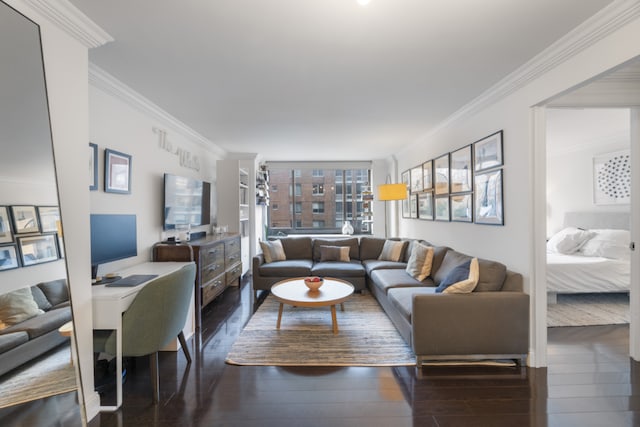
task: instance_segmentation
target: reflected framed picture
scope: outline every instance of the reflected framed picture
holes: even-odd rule
[[[0,206],[0,244],[10,243],[13,242],[13,235],[11,229],[11,225],[9,217],[9,212],[7,206]]]
[[[474,165],[474,171],[477,172],[486,170],[495,167],[503,165],[503,131],[501,130],[474,143],[473,142]]]
[[[475,222],[479,224],[504,225],[503,204],[503,173],[502,168],[494,171],[475,175],[474,181],[475,189]]]
[[[435,197],[435,220],[440,221],[450,221],[449,206],[449,196],[442,196],[440,197]]]
[[[98,189],[98,149],[97,145],[93,143],[89,143],[89,190],[94,191]]]
[[[105,176],[104,191],[112,193],[127,194],[131,194],[131,165],[132,159],[130,155],[109,149],[105,149]]]
[[[423,189],[426,191],[433,189],[433,160],[430,160],[422,164],[423,176]]]
[[[60,259],[57,245],[57,234],[43,234],[43,235],[24,237],[18,237],[18,243],[20,251],[21,262],[24,267],[53,261]]]
[[[417,199],[418,194],[412,194],[409,196],[410,212],[410,218],[418,218]]]
[[[449,153],[439,157],[434,160],[434,175],[435,193],[436,195],[447,194],[449,193]]]
[[[433,199],[433,195],[431,191],[423,193],[418,194],[418,218],[426,220],[434,220]]]
[[[472,208],[472,193],[467,194],[453,195],[450,196],[450,200],[451,220],[461,222],[472,222],[473,209]]]
[[[407,197],[402,200],[402,218],[410,218],[410,204],[409,197],[408,193],[410,192],[410,171],[408,170],[401,173],[401,180],[403,184],[405,184],[407,192]]]
[[[38,206],[38,213],[41,226],[41,230],[43,233],[52,232],[58,232],[58,224],[60,220],[60,212],[58,206]]]
[[[38,233],[40,230],[37,214],[35,206],[10,206],[14,232],[17,234]]]
[[[472,190],[472,173],[471,154],[472,152],[471,145],[468,145],[451,153],[450,166],[450,189],[451,193],[455,193],[468,192]]]
[[[0,246],[0,271],[14,269],[20,266],[18,260],[16,246],[14,245],[7,246]]]
[[[414,193],[421,192],[423,189],[423,173],[422,166],[418,166],[411,169],[411,178],[410,176],[411,184],[411,192]]]

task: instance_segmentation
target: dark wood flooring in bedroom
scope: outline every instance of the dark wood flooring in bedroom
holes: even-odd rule
[[[194,363],[188,368],[182,354],[165,353],[161,354],[161,402],[155,407],[151,402],[151,393],[146,358],[138,360],[134,369],[130,369],[124,388],[124,405],[117,413],[102,413],[89,422],[89,427],[126,426],[411,426],[640,426],[640,365],[628,358],[628,325],[549,329],[549,369],[474,367],[425,368],[420,374],[413,368],[382,368],[360,367],[330,368],[239,367],[226,365],[223,360],[253,310],[249,305],[249,287],[245,283],[242,288],[230,288],[205,312],[201,346],[190,340]],[[0,426],[74,426],[68,416],[60,417],[73,403],[68,394],[0,412]]]

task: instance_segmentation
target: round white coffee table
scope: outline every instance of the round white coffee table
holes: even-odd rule
[[[304,278],[294,278],[278,282],[271,287],[271,293],[280,303],[276,329],[280,329],[284,303],[285,304],[302,307],[315,307],[330,306],[331,309],[333,334],[338,334],[338,329],[335,304],[342,304],[354,291],[354,286],[350,283],[344,280],[332,278],[324,278],[324,282],[318,291],[314,292],[309,290],[304,283]],[[340,307],[344,312],[344,305]]]

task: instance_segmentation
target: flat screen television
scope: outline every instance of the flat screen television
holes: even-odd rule
[[[92,279],[96,278],[98,266],[102,264],[131,257],[137,256],[137,240],[136,215],[130,214],[90,214],[90,220]]]
[[[210,183],[201,180],[165,173],[164,176],[164,195],[163,226],[164,230],[170,230],[175,229],[177,225],[187,225],[196,226],[210,224]]]

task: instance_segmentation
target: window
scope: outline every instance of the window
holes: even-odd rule
[[[275,185],[271,185],[269,189],[270,189],[271,192],[277,192],[278,190],[278,186],[277,184]]]
[[[320,168],[307,168],[289,164],[278,168],[276,162],[269,165],[270,188],[287,188],[288,192],[281,191],[272,193],[271,202],[267,212],[267,223],[272,233],[301,234],[340,233],[343,221],[350,220],[357,234],[370,233],[372,216],[363,216],[363,192],[370,191],[371,172],[366,162],[361,163],[366,167],[359,169],[342,169],[338,167]]]
[[[313,202],[312,205],[312,212],[315,214],[324,213],[325,208],[324,207],[324,202]]]

